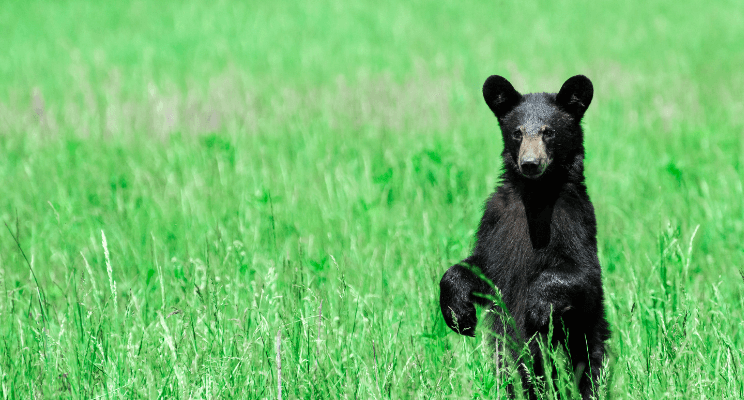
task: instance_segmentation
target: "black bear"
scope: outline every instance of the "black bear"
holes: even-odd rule
[[[544,374],[538,341],[545,339],[552,327],[553,339],[568,349],[582,398],[592,398],[595,394],[605,353],[605,343],[610,334],[604,311],[601,269],[597,254],[595,213],[585,187],[583,133],[580,122],[593,97],[593,85],[587,77],[578,75],[566,80],[558,93],[537,93],[520,95],[504,77],[493,75],[484,82],[483,91],[485,101],[498,120],[504,142],[502,183],[487,201],[471,256],[447,270],[440,282],[440,306],[447,325],[460,334],[473,336],[477,320],[474,303],[497,308],[493,302],[477,294],[495,294],[485,277],[499,289],[503,306],[511,317],[510,325],[497,313],[492,329],[498,335],[529,348],[536,374]],[[523,386],[531,398],[537,396],[522,362]],[[517,350],[512,349],[512,355],[518,358]]]

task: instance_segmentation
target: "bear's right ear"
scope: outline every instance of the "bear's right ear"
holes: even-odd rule
[[[507,79],[497,75],[491,75],[485,82],[483,86],[483,94],[485,101],[497,118],[501,118],[518,105],[522,97],[513,87]]]

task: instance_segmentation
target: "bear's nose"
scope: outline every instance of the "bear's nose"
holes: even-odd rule
[[[540,172],[539,169],[540,164],[538,159],[533,157],[527,158],[526,157],[521,160],[520,164],[520,168],[523,174],[533,176],[531,175],[536,175]]]

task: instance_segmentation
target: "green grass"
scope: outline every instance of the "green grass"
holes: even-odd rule
[[[608,317],[612,327],[607,390],[613,398],[743,398],[744,236],[744,74],[744,10],[738,2],[568,2],[350,2],[332,1],[237,4],[115,2],[104,8],[84,2],[7,2],[0,9],[0,183],[0,220],[7,225],[0,234],[0,394],[5,398],[277,398],[277,337],[281,330],[282,398],[496,398],[512,375],[495,373],[486,328],[474,339],[457,336],[444,325],[438,306],[438,281],[447,267],[468,255],[485,199],[496,185],[500,169],[500,133],[479,92],[488,74],[504,74],[521,91],[557,91],[567,77],[582,72],[594,80],[595,98],[585,118],[587,183],[597,214]],[[560,373],[559,390],[570,391],[570,379]],[[546,398],[560,397],[547,387]]]

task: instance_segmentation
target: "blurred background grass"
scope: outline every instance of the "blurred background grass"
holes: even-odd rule
[[[596,209],[608,312],[613,331],[608,392],[620,398],[741,398],[742,311],[744,132],[744,50],[744,11],[736,1],[699,2],[391,2],[109,2],[104,6],[78,1],[6,3],[0,8],[0,177],[6,189],[0,200],[0,216],[10,231],[0,236],[1,322],[0,390],[5,398],[178,397],[273,398],[277,396],[276,334],[282,329],[282,384],[287,398],[481,398],[502,395],[506,381],[495,378],[486,339],[464,339],[449,332],[438,313],[438,279],[447,267],[468,254],[485,199],[498,182],[501,144],[496,121],[482,102],[480,87],[489,74],[503,74],[522,92],[557,91],[565,78],[582,72],[595,82],[595,98],[585,118],[588,187]],[[39,279],[39,291],[13,238],[17,237]],[[106,232],[111,268],[107,270],[100,231]]]

